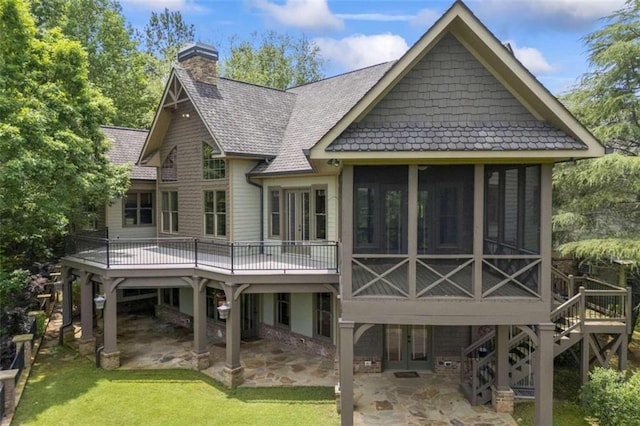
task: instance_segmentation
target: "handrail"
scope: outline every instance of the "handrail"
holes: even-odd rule
[[[334,241],[282,241],[278,240],[266,241],[221,241],[188,237],[130,238],[122,238],[110,239],[72,235],[67,238],[67,255],[80,259],[105,265],[109,268],[122,265],[173,265],[203,267],[210,267],[227,270],[232,274],[238,271],[257,271],[264,270],[287,271],[339,271],[339,243]]]

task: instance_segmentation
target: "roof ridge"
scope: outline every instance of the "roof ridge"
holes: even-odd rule
[[[220,80],[225,80],[231,82],[243,84],[269,90],[278,92],[283,93],[288,93],[287,90],[271,87],[264,85],[233,79],[225,77],[219,77]],[[197,81],[201,84],[203,82]],[[203,83],[206,84],[208,83]]]
[[[143,132],[149,132],[149,130],[145,129],[135,128],[122,126],[104,125],[100,125],[101,128],[106,128],[123,130],[127,130]]]
[[[347,75],[359,72],[373,68],[395,62],[398,60],[392,60],[376,64],[370,65],[365,67],[352,70],[331,76],[326,77],[315,81],[302,84],[286,89],[287,92],[291,90],[321,82],[322,82],[336,78],[342,77]]]

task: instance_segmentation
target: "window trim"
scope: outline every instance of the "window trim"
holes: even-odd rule
[[[153,190],[131,190],[126,192],[126,193],[122,200],[122,228],[128,228],[151,227],[155,226],[155,195]],[[140,212],[142,209],[140,206],[140,194],[150,194],[151,198],[151,224],[142,224],[140,220]],[[126,208],[126,200],[129,194],[137,194],[136,210],[137,224],[126,224],[126,210],[134,210],[131,208]]]
[[[203,202],[202,206],[203,212],[203,235],[208,237],[219,238],[227,238],[228,232],[228,225],[227,221],[228,217],[228,206],[227,193],[226,189],[205,189],[203,192]],[[224,194],[225,209],[224,212],[217,212],[218,202],[217,204],[218,196],[220,193]],[[209,213],[207,210],[207,193],[209,192],[213,193],[213,209]],[[213,220],[213,234],[207,233],[207,220],[208,216],[212,216]],[[218,227],[220,219],[220,216],[224,216],[224,234],[218,234]]]
[[[322,293],[313,293],[313,337],[322,340],[333,341],[334,335],[334,318],[333,313],[335,308],[334,303],[333,293],[329,292]],[[318,334],[318,329],[320,318],[320,313],[328,311],[322,311],[318,306],[319,296],[324,294],[329,295],[329,302],[330,304],[328,313],[330,318],[329,331],[330,336],[325,336],[319,333]]]
[[[178,191],[161,191],[161,232],[167,234],[179,234],[179,198]],[[165,228],[165,213],[168,213],[169,221],[168,228]],[[173,198],[171,194],[175,193],[176,206],[173,206],[171,202]],[[168,201],[167,202],[168,210],[165,210],[165,204],[164,199],[166,195]],[[175,230],[174,227],[174,223],[175,225]]]
[[[222,180],[226,179],[227,175],[227,163],[225,159],[221,157],[212,157],[215,153],[215,149],[212,145],[207,142],[203,141],[202,144],[202,179],[206,181],[215,181]],[[207,156],[205,154],[205,150],[207,147],[211,149],[211,153]],[[216,171],[222,173],[222,176],[217,177],[213,177],[216,173]],[[221,164],[223,166],[220,168],[213,167],[217,164]]]
[[[169,152],[162,163],[160,169],[160,182],[178,182],[178,165],[177,163],[178,159],[177,150],[177,146],[174,146]],[[165,169],[167,174],[171,171],[171,176],[165,176]]]
[[[277,187],[268,187],[268,220],[268,232],[269,238],[276,239],[282,239],[283,225],[283,188],[275,186]],[[273,217],[274,213],[273,208],[274,205],[272,196],[273,192],[278,194],[278,221],[279,231],[277,235],[273,231]]]
[[[274,302],[275,305],[274,310],[274,325],[281,328],[291,329],[291,293],[275,293]],[[280,317],[280,307],[284,304],[287,308],[288,325],[279,321]],[[286,295],[286,300],[280,300],[279,297],[281,295]]]

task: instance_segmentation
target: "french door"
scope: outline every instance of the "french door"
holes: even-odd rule
[[[310,219],[311,215],[310,210],[310,190],[290,190],[285,191],[286,231],[285,239],[290,242],[296,242],[296,244],[292,243],[284,245],[287,252],[294,252],[300,254],[309,254],[310,248],[302,243],[310,240]]]
[[[384,335],[384,350],[383,367],[386,369],[402,369],[423,370],[432,368],[432,355],[431,334],[429,326],[423,325],[386,325]]]

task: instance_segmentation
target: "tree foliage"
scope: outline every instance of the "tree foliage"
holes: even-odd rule
[[[8,270],[45,257],[49,240],[61,234],[69,220],[80,219],[79,214],[89,205],[103,205],[115,196],[123,193],[127,183],[127,170],[112,166],[106,155],[109,146],[99,128],[100,124],[107,122],[113,111],[111,103],[89,84],[87,55],[80,44],[64,37],[58,29],[37,31],[34,20],[24,0],[0,0],[0,113],[0,258],[1,268]]]
[[[638,96],[640,90],[640,2],[636,0],[627,0],[625,7],[606,18],[607,26],[588,35],[584,39],[589,55],[590,71],[583,76],[579,85],[570,92],[563,100],[577,117],[604,143],[628,154],[637,155],[640,149],[640,100]]]
[[[119,2],[112,0],[33,0],[32,10],[39,28],[44,29],[60,28],[65,37],[79,42],[88,54],[88,62],[89,80],[99,88],[105,96],[112,100],[115,110],[113,117],[103,123],[133,127],[146,127],[150,124],[146,112],[154,109],[157,101],[155,94],[149,90],[149,80],[146,57],[137,48],[138,44],[132,27],[126,23]]]
[[[279,34],[273,31],[269,31],[259,35],[254,32],[250,40],[238,42],[237,37],[232,37],[230,41],[229,55],[222,63],[223,74],[229,78],[275,88],[284,89],[319,80],[323,77],[322,71],[323,61],[318,47],[304,36],[297,39],[285,34]]]
[[[596,368],[590,375],[590,380],[582,389],[580,397],[581,402],[587,413],[597,418],[599,426],[618,426],[638,424],[640,417],[640,371],[628,377],[624,373],[610,369]]]

